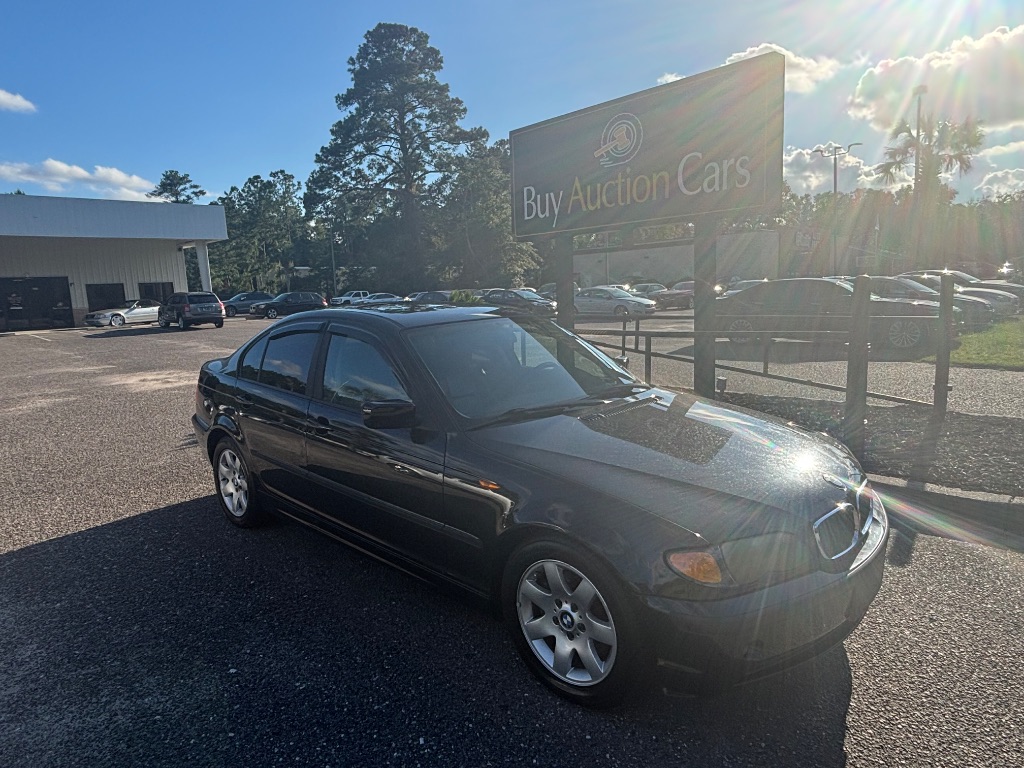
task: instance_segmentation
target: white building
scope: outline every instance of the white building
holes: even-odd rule
[[[88,311],[115,306],[126,299],[151,298],[162,300],[172,292],[188,290],[183,249],[196,248],[203,289],[211,290],[207,243],[227,239],[225,213],[221,206],[83,199],[3,194],[0,201],[0,330],[77,326]]]

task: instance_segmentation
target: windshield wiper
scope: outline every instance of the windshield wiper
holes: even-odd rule
[[[604,403],[610,399],[622,397],[632,394],[638,389],[645,390],[649,389],[646,385],[639,383],[615,385],[588,396],[541,405],[514,408],[471,427],[474,430],[496,425],[560,415],[577,409],[586,408]]]

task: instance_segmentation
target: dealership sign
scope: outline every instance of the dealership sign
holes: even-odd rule
[[[559,234],[683,220],[706,214],[754,213],[780,203],[782,192],[784,57],[777,53],[769,53],[511,132],[514,236],[524,240]]]

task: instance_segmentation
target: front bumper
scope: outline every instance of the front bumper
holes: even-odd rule
[[[96,327],[105,327],[110,325],[110,318],[88,318],[83,319],[83,324],[87,326]]]
[[[839,574],[818,571],[744,595],[714,601],[685,601],[650,596],[643,601],[646,621],[654,646],[658,667],[686,686],[721,687],[765,676],[816,656],[844,640],[859,624],[881,586],[889,531],[887,519],[881,520],[885,530],[856,568]]]

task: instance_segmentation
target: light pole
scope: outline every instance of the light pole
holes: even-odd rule
[[[915,141],[914,155],[915,159],[914,182],[912,204],[912,238],[914,266],[922,266],[921,252],[922,226],[922,217],[923,209],[921,197],[923,184],[922,148],[921,133],[922,100],[927,91],[927,86],[922,84],[915,87],[913,94],[917,99]]]
[[[832,145],[831,149],[819,148],[815,150],[824,157],[831,157],[833,161],[833,209],[832,238],[830,258],[831,262],[831,273],[836,274],[837,246],[838,179],[838,157],[849,154],[853,146],[861,146],[862,142],[853,142],[844,149],[837,145]]]
[[[330,250],[332,269],[333,292],[332,297],[338,295],[338,288],[336,267],[335,260],[334,245],[335,233],[332,231],[329,232],[330,244]]]

